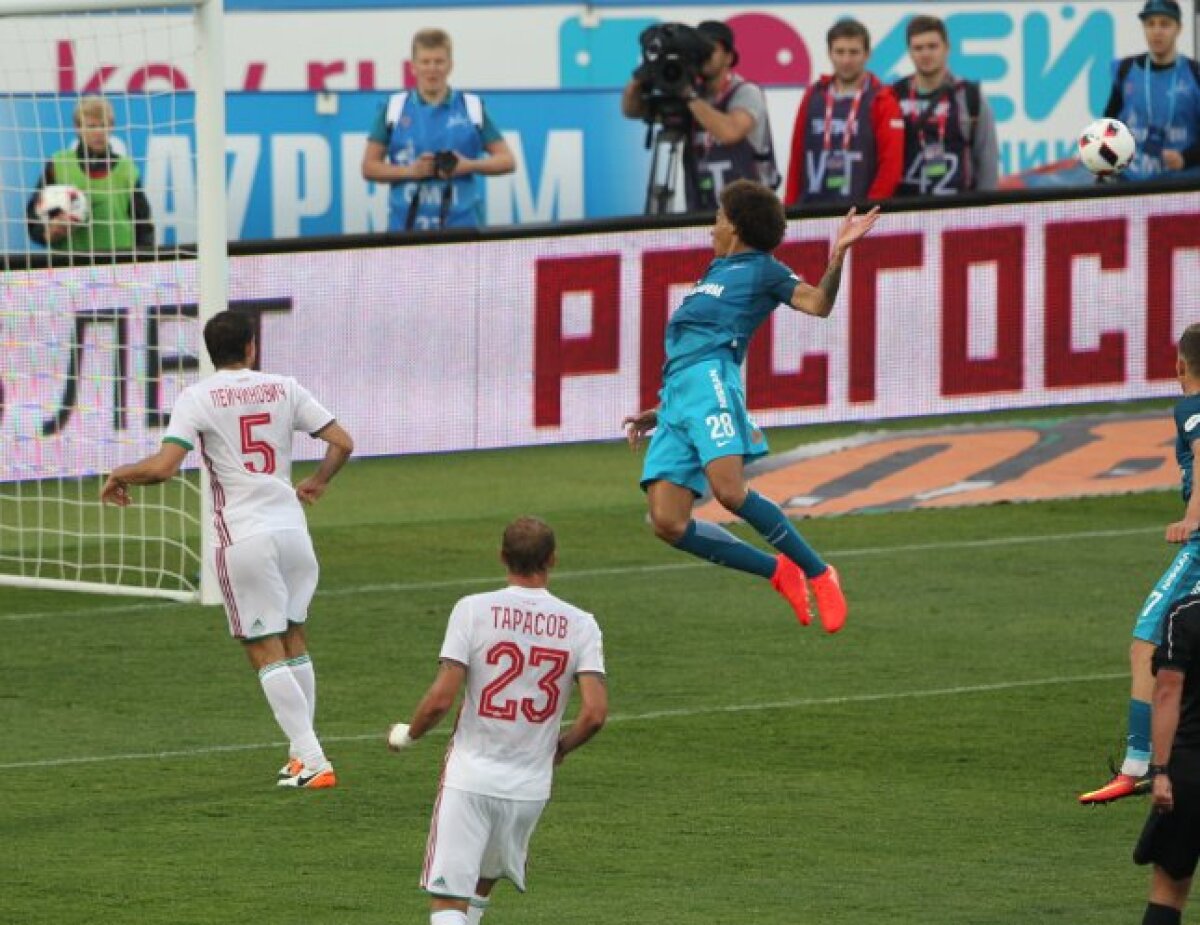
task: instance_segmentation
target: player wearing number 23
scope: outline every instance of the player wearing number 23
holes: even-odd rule
[[[353,450],[352,440],[331,414],[292,378],[256,371],[257,345],[250,315],[225,310],[209,320],[203,329],[206,347],[217,373],[184,389],[175,402],[163,444],[155,455],[114,469],[102,488],[102,500],[122,506],[132,503],[127,486],[154,484],[172,479],[192,450],[198,450],[209,475],[215,543],[209,563],[222,594],[232,636],[241,642],[276,719],[289,741],[289,760],[279,772],[279,786],[311,788],[333,787],[337,780],[313,729],[317,685],[304,634],[308,607],[317,585],[318,569],[302,506],[317,501]],[[290,480],[293,434],[301,430],[327,443],[325,455],[316,472],[293,487]]]
[[[838,632],[846,618],[846,606],[836,572],[809,546],[777,504],[747,487],[742,465],[768,452],[765,437],[749,416],[740,373],[753,334],[780,304],[821,319],[833,312],[846,253],[876,224],[878,208],[861,217],[852,208],[838,229],[829,266],[817,287],[807,284],[770,254],[782,241],[787,224],[781,203],[770,189],[742,179],[724,188],[712,232],[715,260],[671,317],[666,330],[666,358],[659,406],[625,418],[629,443],[635,447],[653,431],[641,478],[656,536],[675,547],[711,562],[769,579],[804,625],[810,622],[806,580],[810,581],[825,631]],[[717,502],[752,526],[779,553],[775,558],[714,524],[692,518],[693,501],[710,490]]]
[[[387,743],[394,752],[407,748],[440,722],[465,690],[447,755],[430,828],[420,886],[431,895],[431,925],[464,925],[478,921],[499,878],[507,878],[522,892],[525,888],[525,864],[530,838],[550,795],[554,766],[600,731],[608,713],[601,631],[592,615],[554,596],[548,589],[549,574],[556,561],[556,539],[550,527],[538,518],[526,516],[512,521],[504,531],[500,554],[509,578],[507,588],[461,598],[451,612],[442,647],[439,672],[408,723],[391,726]],[[564,731],[559,727],[575,683],[582,702],[572,725]]]

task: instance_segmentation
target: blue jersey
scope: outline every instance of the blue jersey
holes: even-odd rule
[[[1193,489],[1194,441],[1200,440],[1200,393],[1183,397],[1175,406],[1174,413],[1177,434],[1175,451],[1176,459],[1181,471],[1181,492],[1185,504],[1190,501]]]
[[[664,381],[680,369],[710,358],[731,358],[739,365],[743,362],[750,338],[779,304],[789,303],[799,279],[790,269],[766,252],[752,250],[713,260],[702,279],[691,290],[669,320],[666,332],[666,361],[664,367]]]
[[[385,145],[388,163],[404,165],[413,163],[423,154],[449,150],[469,159],[476,159],[484,155],[489,144],[503,137],[488,117],[478,96],[451,90],[445,100],[435,105],[427,104],[415,90],[395,94],[380,108],[367,139]],[[441,228],[442,201],[446,191],[446,181],[433,179],[423,182],[393,182],[389,200],[389,231],[405,230],[411,199],[420,196],[413,226],[417,231]],[[483,218],[483,199],[477,174],[456,176],[450,184],[451,198],[445,222],[446,227],[479,227]]]
[[[1181,55],[1170,65],[1154,65],[1146,54],[1119,61],[1113,98],[1121,100],[1114,116],[1129,127],[1137,143],[1137,150],[1124,175],[1131,180],[1147,179],[1164,172],[1163,151],[1169,149],[1185,153],[1200,142],[1200,79],[1195,61]]]

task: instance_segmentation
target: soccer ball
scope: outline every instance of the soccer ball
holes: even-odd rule
[[[55,219],[68,219],[77,224],[85,224],[89,217],[89,204],[86,195],[76,187],[64,184],[46,185],[40,192],[35,205],[35,213],[40,221],[45,223]]]
[[[1126,125],[1114,119],[1102,118],[1088,125],[1081,134],[1078,144],[1080,162],[1093,174],[1100,177],[1111,176],[1125,169],[1132,159],[1136,149],[1136,144],[1132,134]]]

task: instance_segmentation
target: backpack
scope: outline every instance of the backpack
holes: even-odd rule
[[[409,91],[403,91],[393,94],[389,99],[386,110],[385,121],[390,146],[391,136],[398,121],[409,96]],[[475,94],[465,92],[461,94],[465,102],[469,118],[478,131],[482,131],[484,122],[483,104],[481,98]]]

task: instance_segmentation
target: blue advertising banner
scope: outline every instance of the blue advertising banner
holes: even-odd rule
[[[361,179],[361,162],[367,132],[386,95],[369,91],[321,95],[304,92],[264,93],[231,93],[227,99],[227,190],[230,240],[245,240],[384,231],[387,225],[387,189]],[[486,109],[515,152],[519,169],[512,175],[487,179],[486,218],[489,225],[559,221],[641,213],[649,168],[645,125],[621,117],[618,92],[608,91],[497,92],[485,94]],[[193,96],[124,96],[117,98],[115,139],[136,161],[152,210],[160,245],[190,243],[195,237],[195,196]],[[25,206],[49,155],[74,143],[73,100],[46,96],[0,98],[0,244],[6,252],[22,252],[32,247],[25,233]]]

